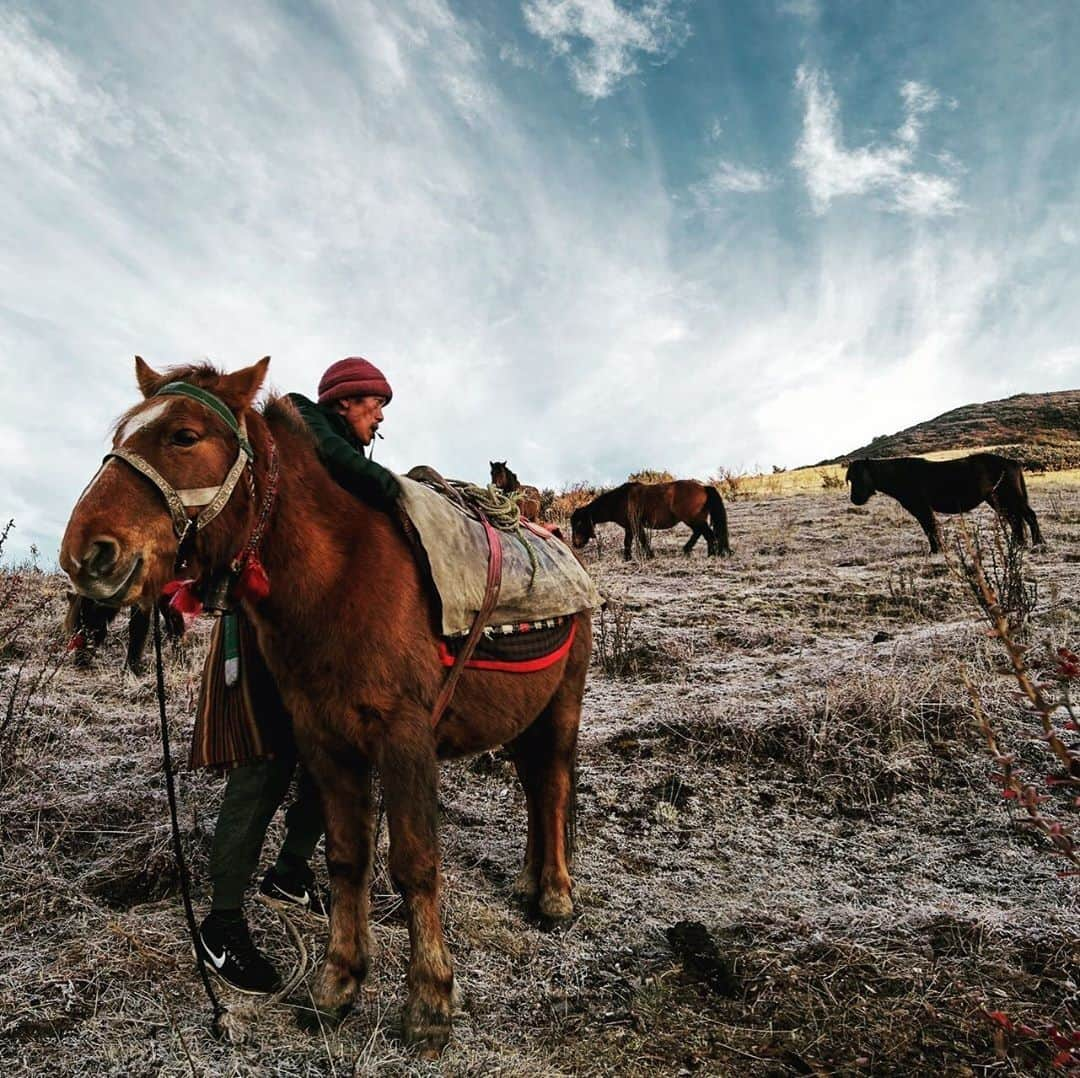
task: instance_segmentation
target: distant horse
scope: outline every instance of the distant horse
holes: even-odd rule
[[[681,522],[691,527],[692,533],[682,552],[689,555],[700,536],[706,537],[708,555],[730,554],[726,509],[719,493],[715,488],[693,480],[677,480],[651,484],[629,481],[572,512],[571,521],[573,547],[581,549],[594,537],[596,523],[611,522],[620,524],[625,531],[624,558],[630,560],[635,537],[645,555],[650,558],[654,555],[646,529],[668,529]]]
[[[269,359],[226,376],[205,364],[159,374],[137,359],[136,374],[144,399],[120,420],[109,457],[74,508],[62,542],[59,561],[81,594],[113,606],[155,601],[178,568],[208,588],[240,560],[234,588],[293,723],[298,749],[319,790],[326,826],[326,852],[332,892],[329,940],[312,992],[319,1010],[339,1016],[356,1000],[370,961],[369,905],[375,818],[371,769],[379,769],[390,833],[389,871],[407,912],[410,946],[404,1026],[405,1040],[437,1051],[449,1039],[454,975],[440,920],[438,759],[507,746],[525,791],[528,821],[525,864],[516,886],[551,920],[573,915],[569,861],[578,723],[591,650],[590,612],[573,614],[571,646],[554,664],[520,673],[465,669],[450,705],[436,726],[430,718],[446,676],[439,654],[439,598],[400,519],[351,495],[331,479],[303,422],[287,398],[272,400],[261,412],[250,407],[264,380]]]
[[[120,611],[119,607],[101,605],[73,591],[67,591],[68,607],[64,622],[64,630],[70,641],[69,649],[73,651],[76,666],[87,666],[90,662],[93,651],[103,643],[107,636],[109,627]],[[150,616],[138,606],[133,606],[130,613],[128,646],[126,656],[126,664],[133,673],[141,672],[143,655],[150,627]]]
[[[521,492],[519,504],[522,518],[534,522],[540,522],[541,498],[539,490],[534,486],[521,484],[516,474],[508,468],[506,461],[489,461],[491,480],[494,485],[506,493]]]
[[[917,457],[858,459],[849,464],[845,477],[851,486],[850,500],[857,505],[864,505],[874,493],[879,491],[894,498],[917,519],[929,540],[931,553],[940,552],[940,536],[934,512],[949,514],[968,512],[984,501],[1010,524],[1014,540],[1020,544],[1025,542],[1025,521],[1030,529],[1033,544],[1038,545],[1043,541],[1036,516],[1029,506],[1023,471],[1015,461],[990,453],[977,453],[961,458],[943,461],[932,461]]]

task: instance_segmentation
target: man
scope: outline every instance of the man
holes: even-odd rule
[[[225,981],[243,992],[270,993],[282,984],[275,968],[252,941],[243,912],[243,899],[259,860],[268,825],[285,797],[295,772],[298,795],[285,814],[286,834],[277,859],[261,880],[260,892],[272,902],[326,919],[326,900],[308,863],[325,829],[317,792],[305,768],[298,763],[290,735],[282,745],[281,728],[289,726],[279,697],[260,710],[278,738],[268,737],[274,756],[242,763],[229,769],[227,784],[215,831],[210,861],[213,906],[200,928],[199,943],[205,960]],[[392,389],[381,371],[362,357],[350,357],[332,364],[320,379],[317,404],[297,393],[288,396],[313,435],[319,457],[337,483],[370,504],[390,508],[400,491],[395,476],[364,455],[383,420],[383,410],[392,398]],[[248,676],[261,684],[250,687],[251,698],[278,694],[254,647],[249,648]],[[204,693],[211,674],[204,674]]]

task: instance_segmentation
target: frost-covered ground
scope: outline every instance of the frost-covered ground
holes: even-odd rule
[[[655,561],[622,563],[620,531],[607,529],[585,558],[612,602],[604,617],[605,670],[597,663],[586,696],[580,748],[576,921],[549,933],[513,904],[510,893],[524,841],[524,805],[510,766],[498,753],[443,767],[445,922],[463,998],[452,1042],[437,1065],[416,1061],[397,1039],[408,937],[381,865],[375,884],[379,957],[362,1005],[338,1029],[309,1029],[305,992],[271,1006],[232,998],[234,1042],[214,1042],[190,952],[172,863],[151,677],[123,673],[123,633],[103,648],[90,671],[64,664],[27,702],[17,693],[13,719],[0,736],[0,1065],[6,1073],[105,1074],[679,1074],[1037,1074],[1053,1053],[1040,1042],[998,1041],[981,1009],[1062,1027],[1075,1020],[1080,953],[1076,884],[1041,841],[1014,823],[994,786],[960,675],[969,673],[998,732],[1042,773],[1051,767],[1016,701],[999,652],[945,558],[930,558],[918,524],[885,498],[855,510],[841,490],[729,503],[733,558],[682,557],[685,530],[654,534]],[[1040,588],[1033,641],[1076,637],[1080,489],[1031,487],[1049,545],[1026,560]],[[35,608],[18,645],[2,658],[7,680],[45,668],[63,603],[59,578],[26,577],[19,586]],[[181,775],[182,821],[199,890],[222,782],[212,774]],[[207,633],[204,628],[167,654],[175,742],[184,747]],[[278,915],[254,905],[257,936],[285,968],[300,955]],[[297,921],[307,951],[318,953],[321,930]]]

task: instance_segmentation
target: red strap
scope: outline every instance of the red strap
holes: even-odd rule
[[[433,708],[431,716],[432,726],[437,726],[452,698],[459,678],[478,643],[484,627],[496,606],[501,588],[502,572],[502,548],[498,533],[484,515],[480,513],[480,520],[484,528],[489,550],[487,578],[484,599],[466,641],[448,674]]]

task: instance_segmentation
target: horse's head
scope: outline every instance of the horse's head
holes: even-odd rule
[[[864,505],[876,491],[869,460],[860,459],[851,462],[848,467],[845,478],[851,487],[850,496],[852,502],[857,505]]]
[[[491,482],[498,487],[502,488],[508,477],[507,472],[507,461],[489,461]]]
[[[114,434],[112,450],[74,507],[61,545],[60,562],[80,594],[112,607],[139,603],[147,609],[174,575],[182,534],[186,534],[185,555],[191,566],[183,574],[194,578],[227,562],[240,548],[254,510],[247,483],[239,482],[245,471],[250,480],[250,449],[242,420],[264,379],[269,359],[227,376],[208,366],[179,368],[159,374],[136,356],[136,376],[144,399],[121,418]]]
[[[570,521],[571,525],[572,541],[573,548],[580,549],[587,545],[589,541],[595,537],[595,525],[588,508],[583,506],[573,511]]]

